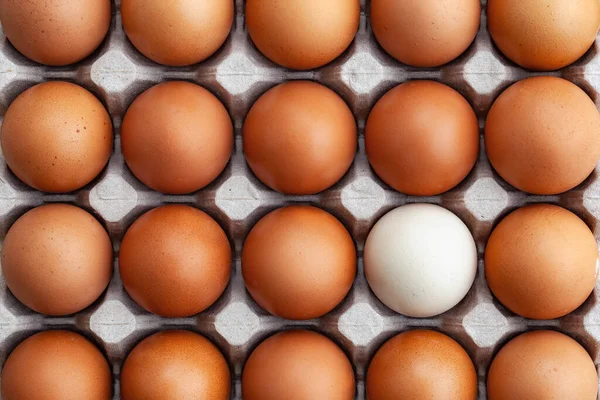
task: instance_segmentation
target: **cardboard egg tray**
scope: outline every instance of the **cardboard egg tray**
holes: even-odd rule
[[[125,357],[142,338],[164,329],[189,329],[209,337],[223,352],[232,370],[232,399],[241,399],[241,371],[250,352],[266,337],[285,328],[308,328],[326,334],[344,349],[356,370],[356,399],[365,399],[365,375],[370,360],[381,344],[399,332],[418,327],[439,330],[458,340],[472,357],[479,377],[479,399],[486,399],[486,376],[491,360],[503,344],[522,331],[541,328],[557,329],[572,336],[588,349],[597,366],[599,362],[600,310],[599,289],[578,309],[561,320],[533,321],[514,315],[493,298],[485,280],[482,261],[485,244],[493,227],[509,212],[527,203],[548,202],[563,206],[580,215],[600,239],[600,185],[599,170],[574,190],[558,196],[530,196],[511,187],[492,170],[483,147],[475,168],[459,186],[440,196],[423,198],[406,196],[391,189],[379,180],[369,166],[364,147],[364,125],[370,109],[385,92],[403,81],[414,79],[433,79],[449,85],[466,97],[476,111],[483,132],[484,119],[494,99],[512,83],[534,74],[512,64],[493,45],[486,27],[484,0],[480,30],[473,45],[460,58],[438,69],[409,68],[392,59],[376,43],[368,19],[369,0],[361,0],[361,28],[349,49],[331,64],[313,71],[289,71],[270,62],[253,46],[244,24],[244,0],[236,0],[236,16],[231,34],[223,47],[210,59],[193,67],[175,68],[158,65],[142,56],[128,41],[122,28],[119,10],[120,0],[115,0],[111,27],[107,38],[92,56],[73,66],[56,68],[35,64],[18,53],[0,32],[0,121],[13,99],[26,89],[42,81],[59,79],[75,82],[95,93],[111,113],[116,135],[114,153],[106,169],[91,184],[74,193],[57,195],[38,192],[21,183],[0,159],[0,241],[17,218],[30,209],[48,202],[69,202],[92,212],[108,230],[115,249],[115,271],[107,291],[93,305],[72,317],[45,317],[26,308],[8,291],[0,274],[0,366],[20,342],[37,331],[62,328],[76,331],[88,337],[103,350],[113,370],[114,399],[119,399],[119,376]],[[331,212],[345,224],[355,241],[359,256],[357,279],[345,300],[334,310],[320,319],[296,322],[279,319],[262,310],[246,292],[241,274],[240,255],[245,236],[258,220],[272,210],[287,204],[310,203]],[[342,95],[355,115],[359,129],[359,148],[353,166],[340,182],[328,190],[315,196],[285,196],[268,189],[252,174],[243,157],[241,132],[246,113],[259,96],[272,86],[290,79],[316,80]],[[362,252],[367,234],[379,217],[396,206],[416,202],[436,203],[453,211],[468,225],[478,245],[479,271],[471,291],[456,307],[440,316],[426,319],[407,318],[386,308],[370,290],[363,273]],[[132,222],[146,211],[165,203],[185,203],[206,211],[220,223],[230,239],[235,254],[230,283],[221,298],[208,310],[191,318],[167,319],[150,314],[134,303],[122,287],[117,260],[121,239]],[[119,140],[120,123],[129,105],[143,91],[165,80],[184,80],[200,84],[217,95],[227,108],[235,125],[235,150],[230,162],[220,177],[207,188],[187,196],[166,196],[148,189],[133,176],[124,163]],[[568,79],[583,88],[598,104],[600,85],[600,57],[596,44],[579,62],[553,74]]]

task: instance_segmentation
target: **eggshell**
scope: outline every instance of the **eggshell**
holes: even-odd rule
[[[288,68],[300,70],[306,70],[320,67],[332,61],[342,54],[351,43],[359,27],[360,13],[360,5],[359,0],[247,0],[245,12],[247,29],[252,40],[261,53],[274,62]]]
[[[595,168],[600,156],[600,116],[594,103],[583,90],[566,80],[556,77],[542,76],[525,79],[512,85],[497,98],[488,114],[485,129],[485,141],[488,158],[499,175],[509,183],[519,189],[534,194],[546,195],[562,193],[575,187],[585,180]]]
[[[352,286],[356,273],[356,252],[352,238],[341,222],[327,212],[311,206],[289,206],[271,212],[256,224],[245,241],[242,253],[242,272],[247,289],[259,305],[271,313],[284,318],[302,320],[320,317],[335,308],[344,298]]]
[[[108,363],[103,355],[92,343],[82,336],[73,332],[60,330],[55,330],[37,333],[21,342],[10,354],[3,368],[1,378],[1,397],[6,400],[27,400],[31,399],[42,400],[75,399],[98,400],[110,400],[112,396],[112,384],[111,373]]]
[[[244,400],[312,400],[317,399],[340,400],[354,400],[355,388],[354,373],[351,365],[345,353],[332,341],[326,337],[316,332],[304,330],[292,330],[277,333],[263,341],[251,354],[244,367],[242,375],[242,394]]]
[[[393,400],[397,399],[414,400],[426,399],[431,400],[475,400],[477,396],[477,376],[474,365],[466,351],[453,339],[441,333],[428,330],[414,330],[399,334],[386,342],[376,353],[369,366],[366,380],[367,396],[369,400]]]
[[[25,56],[36,62],[53,66],[63,66],[77,62],[87,57],[101,44],[109,29],[111,18],[111,0],[0,0],[0,21],[4,33],[14,47]]]
[[[448,210],[433,204],[409,204],[390,211],[377,222],[368,235],[364,251],[364,266],[366,278],[375,295],[387,306],[396,312],[412,317],[430,317],[448,311],[461,301],[467,294],[475,278],[477,267],[477,249],[473,238],[468,228],[458,217]]]
[[[257,100],[250,110],[243,127],[243,147],[247,162],[256,176],[269,187],[285,194],[304,195],[321,192],[339,181],[349,168],[357,151],[357,133],[356,124],[352,113],[346,104],[336,93],[324,86],[314,82],[304,81],[291,81],[279,85],[268,91]]]
[[[574,214],[563,208],[548,204],[535,204],[518,209],[503,219],[490,235],[485,252],[485,271],[487,280],[491,290],[501,303],[514,312],[527,318],[538,319],[552,319],[562,317],[579,307],[589,296],[595,286],[598,274],[598,247],[593,234],[585,223]]]
[[[234,12],[234,0],[121,0],[120,8],[123,26],[128,38],[141,53],[150,59],[158,63],[171,66],[187,66],[203,61],[212,55],[222,46],[229,34],[233,22]]]
[[[370,10],[370,20],[374,35],[385,51],[402,63],[417,67],[436,67],[447,63],[455,59],[467,49],[473,41],[479,28],[481,8],[480,0],[427,0],[409,1],[387,0],[372,0]]]
[[[582,400],[597,400],[598,378],[594,363],[585,349],[578,343],[566,335],[553,331],[540,330],[528,332],[516,337],[503,347],[496,356],[491,365],[488,376],[487,394],[489,400],[537,399],[551,400],[573,399]]]
[[[487,9],[488,29],[496,45],[508,58],[523,67],[534,70],[544,71],[555,70],[566,66],[574,62],[584,55],[593,44],[600,28],[600,3],[596,0],[547,0],[533,1],[511,0],[488,0]]]
[[[170,330],[156,333],[146,338],[136,345],[126,359],[121,372],[121,400],[170,400],[191,399],[214,400],[228,400],[230,395],[230,372],[226,361],[219,349],[206,338],[193,332],[180,330]]]
[[[370,164],[381,179],[395,189],[406,194],[420,196],[436,195],[450,190],[464,179],[473,167],[477,159],[479,151],[479,128],[477,118],[469,103],[457,92],[448,86],[432,81],[423,80],[404,83],[387,92],[376,104],[370,114],[366,124],[365,139],[366,151]]]
[[[121,132],[121,144],[125,161],[135,176],[152,189],[169,194],[184,194],[199,190],[209,184],[223,171],[229,160],[233,146],[233,126],[227,110],[213,94],[198,85],[180,81],[172,81],[157,85],[142,93],[130,106],[123,120]]]
[[[52,81],[37,85],[25,91],[15,99],[6,112],[1,129],[1,142],[3,154],[7,164],[17,177],[30,186],[41,191],[61,193],[77,190],[92,181],[103,169],[107,163],[112,152],[113,134],[110,116],[100,101],[92,94],[78,85],[60,81]]]
[[[110,239],[103,227],[92,215],[77,207],[65,204],[49,204],[32,209],[19,218],[11,227],[6,235],[2,247],[2,271],[6,284],[12,293],[19,301],[35,311],[48,315],[59,316],[73,314],[87,307],[99,297],[108,285],[112,274],[113,251]]]
[[[138,304],[147,310],[161,316],[173,318],[190,316],[201,312],[214,303],[224,291],[228,283],[231,265],[231,250],[226,234],[216,221],[200,210],[184,205],[167,205],[150,210],[137,219],[126,232],[121,245],[119,257],[119,267],[122,281],[127,292]]]

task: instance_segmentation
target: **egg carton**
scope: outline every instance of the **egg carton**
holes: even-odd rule
[[[327,66],[311,71],[289,71],[270,62],[253,46],[244,24],[244,0],[236,0],[236,15],[230,36],[222,48],[210,59],[198,65],[181,68],[161,66],[145,58],[126,40],[119,11],[120,0],[115,0],[110,32],[98,50],[85,60],[70,67],[47,67],[31,62],[17,52],[0,32],[0,121],[14,97],[39,82],[58,79],[75,82],[96,94],[108,109],[116,131],[114,152],[106,169],[91,184],[73,193],[56,195],[38,192],[21,183],[8,169],[0,156],[0,241],[14,221],[26,211],[43,203],[68,202],[92,212],[106,227],[115,249],[114,274],[106,292],[90,307],[70,317],[45,317],[26,308],[8,291],[0,273],[0,366],[20,342],[37,331],[62,328],[76,331],[88,337],[101,348],[110,363],[114,380],[114,399],[119,399],[119,376],[125,357],[140,340],[154,332],[167,329],[188,329],[206,335],[222,350],[232,370],[232,399],[241,399],[241,373],[247,357],[262,340],[277,331],[293,328],[309,328],[325,334],[342,347],[353,364],[356,375],[356,399],[365,399],[365,375],[371,357],[387,339],[403,331],[417,327],[442,331],[462,343],[476,366],[479,384],[479,399],[486,399],[486,376],[491,360],[504,343],[523,331],[541,328],[557,329],[577,339],[590,353],[597,367],[600,361],[600,286],[578,310],[558,320],[533,321],[514,315],[494,299],[486,283],[483,271],[483,251],[491,230],[505,214],[528,203],[547,202],[564,206],[582,217],[600,240],[600,166],[586,181],[570,192],[554,196],[532,196],[512,188],[493,171],[486,157],[483,145],[476,167],[460,185],[443,195],[431,197],[408,197],[389,188],[372,172],[365,154],[364,127],[370,109],[385,92],[408,79],[432,79],[449,85],[465,96],[475,110],[483,134],[484,119],[494,99],[510,84],[537,73],[528,72],[510,62],[495,48],[488,33],[483,0],[481,26],[474,43],[458,59],[440,68],[422,69],[405,66],[389,57],[376,42],[368,21],[369,0],[361,0],[360,28],[354,42],[339,58]],[[239,260],[245,237],[256,222],[273,209],[297,203],[317,205],[338,217],[353,236],[359,256],[357,277],[347,298],[325,317],[308,321],[288,321],[268,314],[255,303],[245,289]],[[347,101],[359,126],[359,149],[350,171],[336,185],[322,193],[310,196],[285,196],[268,189],[252,174],[243,157],[241,129],[248,110],[260,95],[278,83],[295,79],[315,80],[333,89]],[[414,202],[436,203],[453,211],[468,225],[478,245],[479,269],[472,289],[456,307],[440,316],[422,319],[404,317],[386,308],[370,290],[364,276],[362,252],[367,235],[378,218],[395,207]],[[146,312],[127,295],[120,280],[117,256],[123,235],[132,222],[146,211],[166,203],[185,203],[206,211],[220,223],[230,239],[234,253],[231,280],[223,296],[205,312],[189,318],[167,319]],[[196,83],[215,93],[228,109],[235,126],[235,149],[229,165],[216,181],[203,190],[189,195],[173,196],[153,192],[138,181],[126,167],[121,151],[119,133],[123,115],[133,100],[146,89],[165,80],[184,80]],[[596,44],[580,61],[558,72],[545,74],[564,77],[583,88],[598,105],[600,86],[600,57]]]

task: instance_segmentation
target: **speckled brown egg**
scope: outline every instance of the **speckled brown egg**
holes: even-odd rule
[[[1,397],[6,400],[58,400],[67,399],[110,400],[112,396],[112,381],[110,368],[105,358],[95,345],[82,336],[73,332],[60,330],[53,330],[38,333],[26,339],[17,346],[8,357],[2,371],[1,378]]]
[[[435,195],[448,191],[462,181],[472,169],[477,159],[479,151],[479,130],[477,118],[469,103],[455,90],[441,83],[423,80],[407,82],[387,92],[376,104],[370,114],[366,124],[365,137],[366,151],[370,164],[381,179],[395,189],[408,195],[427,196]]]
[[[252,40],[261,53],[274,62],[287,68],[302,70],[317,68],[329,63],[341,55],[352,42],[359,26],[360,14],[360,5],[359,0],[247,0],[245,12],[247,29]]]
[[[17,50],[30,59],[39,63],[54,66],[63,66],[77,62],[87,57],[101,44],[109,29],[111,18],[111,0],[0,0],[0,22],[5,35]]]
[[[491,290],[501,303],[514,312],[527,318],[536,319],[552,319],[561,317],[575,310],[589,297],[595,286],[598,274],[598,248],[594,236],[586,224],[573,213],[561,207],[548,204],[537,204],[521,208],[513,212],[503,219],[493,231],[489,238],[485,252],[485,275]]]
[[[264,93],[250,109],[243,127],[243,147],[247,162],[254,173],[262,182],[271,188],[286,194],[301,195],[313,194],[325,190],[341,179],[351,165],[357,149],[357,130],[355,121],[351,111],[342,98],[326,87],[315,82],[303,81],[293,81],[281,84]]]
[[[584,55],[593,44],[600,28],[600,3],[596,0],[545,0],[533,1],[511,0],[488,0],[487,11],[488,29],[496,45],[508,58],[523,67],[534,70],[546,71],[559,69],[574,62]]]
[[[562,399],[597,400],[598,378],[594,363],[585,349],[577,342],[568,336],[555,331],[539,330],[522,334],[513,339],[502,348],[493,360],[489,371],[487,385],[487,395],[490,400],[539,399],[558,400]]]
[[[221,102],[209,91],[192,83],[180,81],[173,81],[160,84],[145,91],[132,103],[124,117],[121,129],[121,146],[126,163],[136,177],[152,189],[169,194],[184,194],[199,190],[209,184],[223,171],[229,160],[233,146],[233,129],[231,120],[227,111]]]
[[[147,310],[161,316],[173,318],[190,316],[201,312],[214,303],[224,291],[228,283],[231,265],[231,250],[226,234],[216,221],[200,210],[184,205],[167,205],[150,210],[137,219],[126,232],[121,245],[119,257],[119,267],[122,281],[127,292],[138,304]]]
[[[193,332],[180,330],[170,330],[156,333],[146,338],[136,345],[126,359],[121,372],[121,400],[170,400],[191,399],[214,400],[228,400],[230,395],[230,374],[228,364],[219,349],[206,338]]]
[[[475,400],[477,396],[477,376],[474,365],[466,351],[453,339],[441,333],[429,330],[414,330],[399,334],[386,342],[376,353],[369,365],[366,380],[367,396],[369,400],[417,399],[442,400],[450,399],[463,400]]]
[[[19,301],[35,311],[48,315],[59,316],[72,314],[86,308],[100,296],[109,283],[112,273],[113,251],[110,239],[103,227],[92,215],[77,207],[65,204],[49,204],[32,209],[19,218],[11,227],[5,237],[2,248],[2,272],[8,288]]]
[[[332,341],[323,335],[312,331],[302,330],[291,330],[277,333],[263,341],[251,354],[244,367],[242,375],[242,393],[244,400],[313,400],[317,399],[338,400],[354,400],[355,388],[354,371],[345,353]]]
[[[158,63],[171,66],[187,66],[203,61],[212,55],[223,45],[229,34],[233,22],[234,12],[234,0],[121,0],[121,13],[123,26],[128,38],[141,53],[150,59]]]
[[[78,85],[60,81],[52,81],[37,85],[25,91],[14,100],[5,114],[1,130],[1,142],[3,154],[7,164],[17,177],[30,186],[41,191],[61,193],[77,190],[92,181],[103,169],[107,163],[112,152],[113,134],[110,117],[103,105],[93,94]]]
[[[356,252],[352,238],[342,223],[329,213],[312,206],[288,206],[271,212],[257,223],[250,232],[244,244],[242,252],[242,272],[247,289],[257,303],[271,313],[287,319],[302,320],[320,317],[330,311],[342,301],[352,286],[356,273]]]
[[[569,81],[560,78],[547,76],[528,78],[512,85],[499,96],[493,104],[488,114],[485,127],[485,142],[488,158],[495,169],[502,178],[515,187],[526,192],[542,195],[557,194],[571,189],[583,182],[593,171],[600,156],[600,116],[594,103],[584,91]]]
[[[399,61],[406,64],[417,67],[436,67],[447,63],[455,59],[467,49],[473,41],[479,28],[481,8],[480,0],[420,0],[416,1],[380,0],[371,0],[370,21],[375,37],[384,50]]]

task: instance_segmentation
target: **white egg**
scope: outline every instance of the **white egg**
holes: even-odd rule
[[[373,292],[386,306],[399,313],[412,317],[429,317],[440,314],[452,308],[465,297],[473,283],[477,268],[477,252],[475,242],[468,228],[456,215],[442,207],[430,204],[410,204],[395,209],[386,214],[375,224],[367,239],[364,252],[364,264],[366,277]]]

